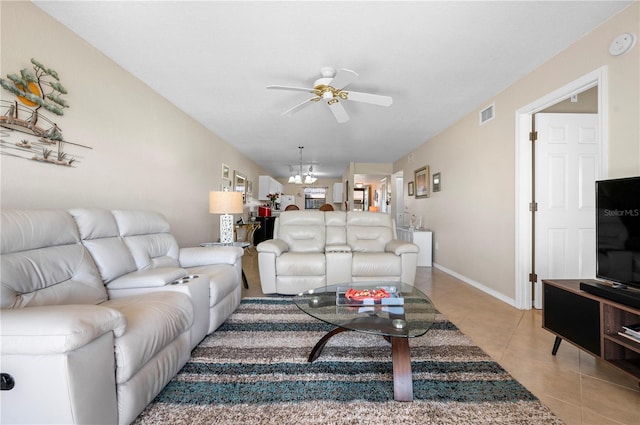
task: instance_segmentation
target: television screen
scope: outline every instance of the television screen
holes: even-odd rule
[[[596,181],[596,208],[597,278],[604,280],[640,288],[640,177],[627,178]]]

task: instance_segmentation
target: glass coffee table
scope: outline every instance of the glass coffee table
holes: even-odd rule
[[[369,333],[381,336],[391,343],[394,384],[394,400],[399,401],[413,401],[413,385],[409,344],[408,338],[423,336],[432,325],[437,311],[427,296],[413,286],[397,282],[355,282],[324,287],[307,291],[294,297],[292,302],[308,315],[337,327],[320,339],[310,353],[308,361],[312,362],[318,358],[329,339],[336,335],[345,331],[353,331]]]

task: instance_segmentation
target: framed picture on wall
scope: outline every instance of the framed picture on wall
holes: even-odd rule
[[[247,180],[245,175],[238,172],[239,171],[234,171],[234,187],[233,191],[240,192],[242,193],[243,199],[243,203],[247,203],[246,192],[246,182]]]
[[[415,193],[414,188],[414,183],[415,182],[411,181],[409,183],[408,181],[407,188],[408,196],[414,196]]]
[[[436,192],[440,191],[441,177],[441,175],[439,171],[438,173],[434,173],[432,179],[432,183],[433,191]]]
[[[414,179],[416,187],[415,198],[424,198],[429,197],[429,165],[421,168],[414,171]]]
[[[223,163],[221,165],[221,175],[222,179],[226,180],[230,180],[230,170],[229,166]]]

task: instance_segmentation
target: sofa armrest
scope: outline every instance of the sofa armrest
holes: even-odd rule
[[[346,252],[351,252],[351,248],[349,245],[343,244],[330,244],[325,246],[325,253]]]
[[[258,244],[256,248],[259,253],[271,253],[276,255],[274,256],[280,256],[284,252],[288,252],[289,248],[288,244],[282,240],[276,239],[271,239],[262,242]]]
[[[393,240],[388,242],[385,246],[385,252],[390,252],[395,254],[399,256],[406,253],[419,253],[419,247],[413,243],[401,240]]]
[[[239,247],[229,246],[218,246],[214,247],[195,247],[181,248],[179,255],[179,262],[181,266],[185,268],[217,264],[234,264],[240,260],[244,253],[243,249]]]
[[[39,355],[64,353],[73,351],[88,344],[108,332],[114,332],[115,338],[123,335],[126,328],[126,320],[123,314],[117,310],[97,305],[54,305],[23,308],[17,309],[4,309],[0,311],[0,320],[2,324],[0,339],[0,351],[2,355],[15,355],[20,354]]]
[[[136,271],[124,275],[108,283],[107,286],[108,290],[113,290],[139,288],[151,288],[162,287],[188,274],[185,269],[177,267],[165,267],[163,268],[155,268]]]

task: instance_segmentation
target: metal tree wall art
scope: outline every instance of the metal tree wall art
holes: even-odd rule
[[[35,59],[31,59],[33,70],[25,68],[21,70],[19,74],[8,74],[6,79],[0,78],[0,86],[14,95],[18,98],[13,101],[2,100],[0,104],[2,114],[0,118],[0,145],[2,154],[60,165],[71,166],[76,162],[77,158],[69,155],[64,149],[66,144],[90,149],[90,147],[66,141],[63,136],[62,131],[58,125],[40,113],[40,108],[59,116],[64,115],[64,109],[69,107],[68,103],[61,97],[68,92],[59,81],[59,77],[56,71],[47,67]],[[20,134],[20,140],[15,142],[16,132]]]

